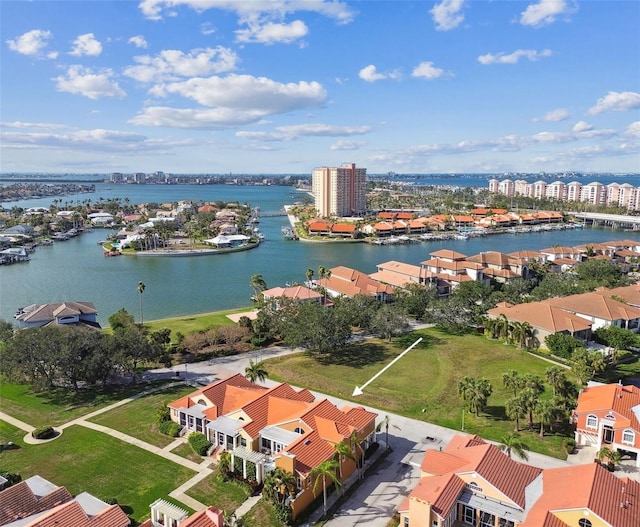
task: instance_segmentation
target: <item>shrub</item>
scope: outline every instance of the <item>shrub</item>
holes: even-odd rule
[[[193,449],[198,455],[205,456],[207,452],[211,445],[204,434],[196,432],[189,435],[188,440],[190,444]]]
[[[166,405],[163,405],[159,406],[156,412],[155,416],[158,423],[162,423],[171,420],[170,415],[170,410]]]
[[[46,427],[37,428],[32,431],[32,437],[36,439],[49,439],[55,436],[55,432],[53,427],[50,426]]]
[[[577,444],[574,438],[566,438],[564,442],[564,447],[567,453],[568,454],[569,454],[573,453],[575,449]]]
[[[178,437],[180,432],[181,428],[179,424],[172,421],[164,421],[159,424],[159,428],[160,432],[171,437]]]
[[[545,338],[545,342],[551,353],[566,359],[570,359],[575,349],[583,344],[580,341],[574,337],[567,334],[557,333],[549,335]]]

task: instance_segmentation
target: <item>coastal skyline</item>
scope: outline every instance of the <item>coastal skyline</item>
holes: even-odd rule
[[[521,172],[640,172],[640,47],[638,41],[640,2],[542,0],[523,2],[474,2],[455,0],[436,2],[345,2],[266,0],[242,2],[227,0],[145,0],[139,2],[1,2],[2,74],[1,172],[64,172],[273,173],[310,173],[313,168],[353,162],[372,173]]]

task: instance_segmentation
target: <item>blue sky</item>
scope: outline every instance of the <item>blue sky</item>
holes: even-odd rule
[[[551,0],[509,1],[396,1],[250,0],[24,1],[0,1],[1,171],[93,173],[164,171],[170,173],[310,173],[314,167],[354,162],[371,173],[524,172],[640,172],[640,2]]]

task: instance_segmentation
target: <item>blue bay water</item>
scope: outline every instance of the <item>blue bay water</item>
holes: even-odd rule
[[[74,300],[94,302],[99,312],[99,321],[106,326],[109,315],[124,307],[138,319],[139,313],[138,281],[144,281],[144,319],[148,320],[250,306],[250,277],[261,273],[269,287],[304,281],[307,269],[343,265],[368,273],[375,272],[377,264],[390,260],[396,260],[416,265],[429,258],[429,253],[446,247],[468,255],[489,250],[511,252],[522,249],[540,249],[554,245],[575,245],[619,239],[640,239],[640,233],[587,228],[554,232],[497,235],[463,240],[438,241],[407,245],[381,246],[360,243],[336,244],[296,242],[284,240],[280,228],[288,223],[286,217],[263,217],[259,226],[268,239],[256,249],[239,253],[209,256],[159,258],[127,256],[105,258],[97,242],[105,238],[109,232],[98,228],[66,242],[58,242],[48,247],[39,247],[32,255],[31,262],[0,267],[0,318],[11,321],[16,309],[30,304]],[[152,202],[172,202],[180,200],[231,201],[246,202],[264,212],[275,212],[299,199],[302,194],[289,187],[230,186],[226,185],[196,186],[187,185],[165,186],[99,185],[95,193],[63,197],[63,202],[127,197],[131,203]],[[6,208],[16,205],[24,207],[50,205],[52,198],[3,204]]]

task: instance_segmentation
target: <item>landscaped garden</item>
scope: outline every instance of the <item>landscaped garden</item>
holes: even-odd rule
[[[159,497],[166,499],[168,494],[193,476],[193,471],[129,444],[81,426],[73,426],[65,429],[63,434],[55,440],[45,444],[28,445],[23,442],[24,432],[0,421],[0,443],[13,442],[17,447],[0,453],[0,465],[4,471],[20,474],[24,480],[33,475],[39,475],[59,486],[65,486],[74,495],[85,491],[105,501],[115,500],[132,519],[138,522],[149,516],[149,505]]]
[[[551,364],[516,347],[487,339],[479,334],[451,335],[431,329],[411,333],[395,339],[391,342],[373,339],[346,346],[319,367],[318,360],[307,354],[297,354],[266,361],[265,366],[272,379],[297,385],[405,416],[460,430],[462,426],[463,402],[458,393],[458,383],[466,376],[488,379],[494,389],[486,407],[478,418],[466,409],[464,427],[466,432],[479,434],[486,439],[500,441],[514,431],[514,421],[506,415],[505,404],[513,395],[503,384],[503,374],[513,369],[521,375],[532,374],[545,379],[545,371]],[[547,433],[543,438],[539,438],[539,426],[529,433],[526,420],[521,419],[522,439],[531,450],[556,457],[564,457],[563,440],[566,436],[559,432]],[[423,341],[369,385],[359,397],[352,396],[355,385],[361,386],[422,335]],[[542,398],[551,398],[551,389],[548,385]]]

